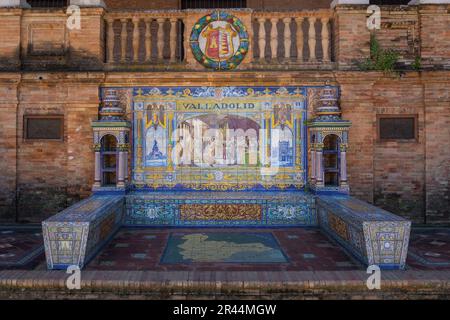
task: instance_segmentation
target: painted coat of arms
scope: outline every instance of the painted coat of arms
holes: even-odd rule
[[[248,51],[248,34],[245,27],[239,19],[225,12],[217,11],[201,18],[194,26],[190,39],[191,46],[195,59],[206,67],[218,70],[228,70],[236,68],[242,61]]]

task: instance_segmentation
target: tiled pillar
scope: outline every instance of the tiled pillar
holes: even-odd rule
[[[322,149],[318,149],[317,151],[316,149],[316,185],[319,186],[323,186],[323,180],[324,172],[322,163],[323,161],[323,156]]]
[[[314,183],[316,176],[316,159],[315,154],[316,152],[314,148],[312,148],[311,151],[311,182]]]
[[[127,183],[129,179],[128,174],[128,152],[126,152],[128,151],[124,152],[124,179],[125,183]]]
[[[266,149],[266,165],[269,166],[271,165],[271,117],[270,112],[266,112],[265,116],[265,120],[266,124],[265,123],[266,143],[265,147]]]
[[[94,183],[94,187],[101,187],[101,156],[100,151],[96,151],[95,154],[95,166]]]
[[[346,152],[345,148],[342,148],[342,150],[340,153],[340,185],[346,185],[347,183],[347,179],[346,160]]]
[[[124,167],[125,156],[125,152],[123,151],[119,151],[118,171],[117,183],[117,187],[124,187],[125,185],[124,181],[125,177],[125,171],[124,173],[125,165]]]

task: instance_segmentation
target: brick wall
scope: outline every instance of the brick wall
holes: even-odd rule
[[[98,111],[98,82],[94,84],[89,82],[97,80],[80,79],[73,79],[84,75],[73,76],[45,74],[26,74],[21,82],[18,95],[20,102],[17,113],[17,119],[14,112],[7,113],[8,109],[2,107],[2,116],[0,122],[0,128],[4,128],[5,135],[2,131],[2,146],[10,146],[7,150],[7,163],[2,161],[0,165],[6,166],[3,171],[8,173],[7,178],[2,181],[3,185],[0,200],[4,208],[0,213],[2,218],[10,220],[14,219],[14,214],[12,206],[8,212],[6,208],[14,199],[15,187],[17,183],[18,221],[39,222],[61,210],[71,204],[89,195],[92,184],[93,161],[91,121],[97,119]],[[64,141],[34,140],[25,140],[23,133],[25,115],[64,115]],[[15,139],[16,132],[18,142],[16,151]],[[16,160],[18,169],[16,174],[15,165]]]
[[[449,201],[450,151],[447,147],[450,131],[450,118],[448,85],[450,72],[407,72],[401,77],[388,76],[378,72],[357,72],[341,71],[329,75],[341,87],[341,106],[344,118],[352,122],[348,155],[348,177],[352,195],[409,218],[418,223],[450,223]],[[98,87],[104,80],[104,74],[24,73],[19,85],[18,96],[20,102],[17,108],[16,84],[11,80],[1,82],[0,90],[5,98],[0,104],[0,141],[5,161],[0,162],[0,168],[5,174],[1,181],[0,214],[3,219],[14,219],[14,197],[17,184],[20,221],[39,221],[78,200],[89,195],[92,184],[93,170],[92,134],[90,122],[98,117]],[[377,140],[377,114],[418,114],[418,141],[381,142]],[[23,140],[23,115],[64,114],[64,142]],[[233,81],[263,84],[256,75],[235,73]],[[321,74],[313,72],[295,80],[299,85],[313,82]],[[119,74],[112,75],[119,87],[135,76],[130,73]],[[189,82],[193,85],[206,85],[200,77],[193,77]],[[180,80],[165,74],[171,85],[181,85]],[[223,85],[223,79],[218,79],[217,85]],[[215,85],[213,80],[207,85]],[[20,80],[16,74],[16,82]]]
[[[424,111],[425,127],[425,156],[426,160],[425,167],[425,182],[427,221],[429,223],[450,223],[450,148],[448,147],[450,135],[450,99],[449,86],[450,78],[448,73],[438,72],[431,72],[423,75],[424,95],[424,99],[425,107]]]
[[[21,19],[21,10],[15,9],[1,9],[0,14],[0,71],[4,70],[13,69],[17,68],[20,64],[20,55]]]
[[[377,127],[372,133],[375,139],[374,148],[374,204],[407,217],[418,223],[424,223],[425,205],[424,201],[425,135],[424,124],[423,85],[415,74],[410,74],[404,78],[381,79],[375,83],[372,89],[375,116],[380,115],[418,115],[418,140],[378,141]]]
[[[355,68],[356,62],[360,61],[369,56],[370,33],[366,26],[366,6],[356,6],[354,7],[336,7],[334,12],[333,25],[334,55],[339,69],[345,70]]]
[[[342,118],[352,121],[352,126],[349,133],[349,146],[347,154],[348,179],[352,194],[361,199],[371,202],[373,201],[373,184],[374,180],[373,173],[373,158],[374,138],[373,134],[374,122],[374,116],[372,96],[372,87],[374,80],[367,76],[367,74],[360,72],[341,72],[337,74],[337,82],[339,83],[341,91],[341,98]]]
[[[1,157],[0,166],[1,177],[0,182],[0,221],[5,220],[14,221],[15,217],[15,204],[16,182],[17,162],[16,164],[17,140],[16,134],[17,132],[17,107],[18,103],[17,96],[17,88],[20,78],[20,74],[4,73],[0,75],[0,153]]]
[[[445,5],[438,6],[432,5],[421,6],[419,12],[420,12],[421,44],[421,55],[425,65],[429,65],[431,66],[439,64],[445,64],[450,67],[450,5],[445,6]]]

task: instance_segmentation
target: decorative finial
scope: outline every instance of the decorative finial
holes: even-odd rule
[[[105,89],[104,94],[102,105],[99,113],[100,115],[100,121],[123,121],[124,110],[120,107],[120,101],[118,97],[118,93],[116,89]]]

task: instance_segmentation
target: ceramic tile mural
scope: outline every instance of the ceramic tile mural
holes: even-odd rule
[[[266,190],[303,189],[306,179],[306,129],[307,87],[286,87],[133,87],[131,103],[133,130],[133,147],[132,184],[137,189],[164,190],[164,189],[221,191],[228,190]]]

